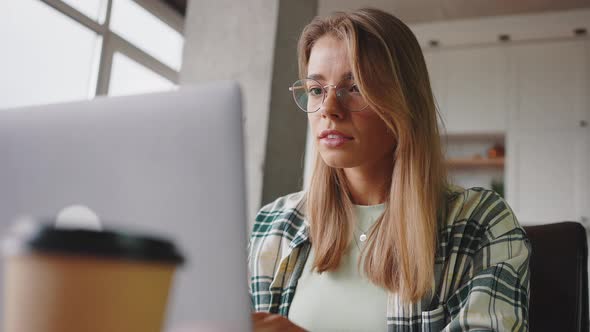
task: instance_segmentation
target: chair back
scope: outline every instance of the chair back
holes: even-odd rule
[[[588,251],[586,230],[579,222],[561,222],[559,223],[524,227],[532,246],[532,254],[530,264],[530,288],[529,321],[530,331],[589,331],[588,288]]]

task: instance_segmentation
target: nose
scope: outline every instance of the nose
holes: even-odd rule
[[[344,116],[344,111],[338,100],[336,93],[336,88],[328,88],[325,97],[325,99],[321,108],[320,111],[322,117],[325,118],[342,119]]]

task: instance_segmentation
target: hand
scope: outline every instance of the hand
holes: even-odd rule
[[[273,332],[277,331],[284,332],[306,332],[305,330],[299,327],[293,323],[283,316],[276,314],[271,314],[264,312],[257,312],[252,314],[252,318],[254,327],[254,332]]]

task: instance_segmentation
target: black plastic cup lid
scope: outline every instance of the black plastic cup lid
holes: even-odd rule
[[[172,242],[166,239],[157,237],[133,234],[125,232],[106,230],[101,231],[81,229],[67,229],[55,228],[52,223],[44,222],[40,223],[29,223],[25,226],[17,226],[13,231],[4,241],[4,255],[21,254],[29,252],[47,254],[60,254],[136,261],[165,263],[179,265],[184,264],[185,260],[183,256]]]

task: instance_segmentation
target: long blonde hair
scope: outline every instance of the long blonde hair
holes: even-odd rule
[[[360,90],[372,109],[376,112],[395,136],[397,143],[392,159],[393,166],[388,191],[385,212],[372,228],[362,254],[363,259],[362,268],[366,275],[373,283],[398,294],[403,302],[416,302],[432,290],[437,243],[438,223],[445,208],[444,194],[447,188],[446,171],[439,135],[436,108],[422,51],[412,31],[397,18],[380,10],[362,9],[348,13],[337,13],[325,18],[316,18],[303,30],[298,47],[300,77],[305,77],[312,47],[319,38],[329,35],[344,41],[348,47],[353,75]],[[315,164],[307,194],[307,216],[310,222],[310,236],[315,253],[313,266],[319,273],[337,268],[345,251],[352,239],[352,226],[353,206],[343,170],[327,166],[316,151]]]

